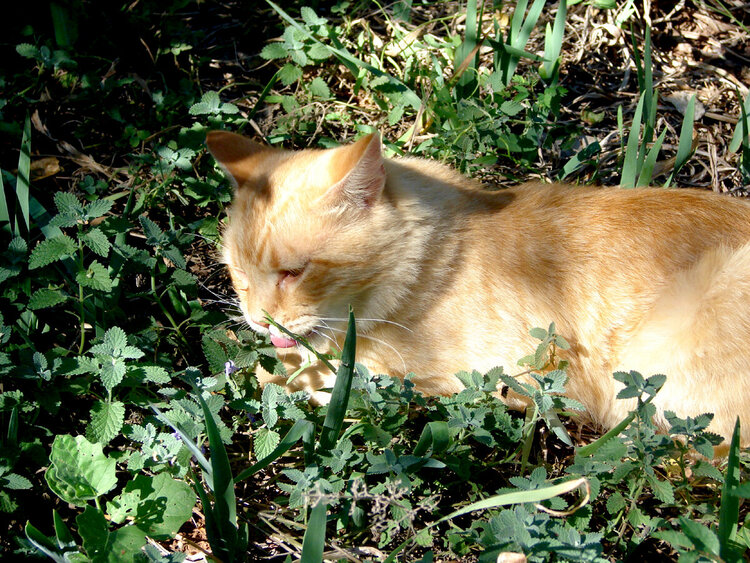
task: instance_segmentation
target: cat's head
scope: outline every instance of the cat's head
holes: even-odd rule
[[[322,349],[326,338],[340,335],[350,304],[360,318],[381,318],[393,309],[398,290],[389,288],[393,271],[398,265],[398,220],[384,192],[386,173],[378,135],[369,135],[352,144],[328,150],[287,151],[262,145],[242,136],[222,131],[208,133],[207,144],[210,152],[234,180],[236,191],[223,241],[223,254],[246,321],[258,332],[271,332],[273,343],[282,348],[295,344],[266,322],[265,313],[293,332],[308,337],[317,349]]]

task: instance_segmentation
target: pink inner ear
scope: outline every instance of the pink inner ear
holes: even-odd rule
[[[342,201],[357,208],[370,208],[380,195],[385,185],[386,177],[384,162],[381,150],[380,140],[378,134],[372,134],[361,139],[356,143],[338,150],[344,152],[341,159],[334,157],[334,166],[351,166],[342,179],[332,186],[328,193],[338,202]]]

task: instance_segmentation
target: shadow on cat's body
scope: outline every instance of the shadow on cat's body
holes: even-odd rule
[[[238,181],[237,201],[225,238],[226,258],[236,286],[247,285],[239,294],[246,317],[252,322],[264,310],[296,333],[308,333],[322,350],[328,342],[318,331],[342,346],[345,311],[350,303],[359,319],[358,360],[374,371],[401,377],[412,371],[418,389],[427,394],[447,394],[462,389],[453,373],[466,369],[485,371],[500,365],[509,370],[536,346],[528,329],[553,322],[572,347],[559,355],[570,362],[567,394],[583,403],[594,422],[608,428],[619,422],[633,406],[633,401],[615,399],[621,385],[612,378],[613,371],[637,370],[645,376],[664,372],[668,381],[656,397],[657,423],[665,427],[663,412],[668,409],[682,417],[714,412],[711,429],[729,438],[737,415],[750,424],[750,378],[744,352],[750,337],[750,204],[705,191],[652,189],[621,190],[533,183],[497,192],[486,191],[440,163],[418,159],[382,160],[377,137],[329,151],[287,152],[264,148],[224,132],[208,138],[211,151]],[[263,223],[274,230],[274,270],[244,233]],[[314,365],[295,380],[293,386],[313,391],[332,383],[326,370]],[[292,347],[278,350],[290,370],[299,365],[299,352]],[[259,188],[268,198],[261,211],[254,195]],[[296,233],[293,213],[305,213]],[[260,372],[261,381],[285,382]],[[347,272],[330,269],[333,258]],[[524,406],[511,397],[511,406]]]

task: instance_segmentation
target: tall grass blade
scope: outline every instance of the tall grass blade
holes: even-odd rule
[[[694,119],[696,99],[695,93],[689,101],[686,107],[681,127],[677,151],[673,170],[668,179],[665,186],[671,185],[672,180],[689,158],[693,150]]]
[[[211,465],[208,459],[205,457],[200,448],[180,426],[171,422],[166,418],[158,407],[152,405],[151,408],[157,414],[157,418],[171,427],[179,436],[183,444],[187,447],[202,469],[210,477],[212,469]]]
[[[327,503],[320,499],[316,505],[312,508],[311,513],[304,536],[300,563],[320,563],[323,559],[323,555],[325,544],[327,507]]]
[[[565,494],[572,492],[583,487],[586,491],[584,497],[577,508],[581,507],[588,503],[590,496],[590,487],[587,478],[580,478],[558,484],[531,490],[521,490],[497,495],[472,503],[453,512],[428,525],[427,528],[431,528],[441,523],[472,512],[516,504],[537,503]],[[406,540],[388,555],[383,563],[392,563],[396,557],[414,538],[413,537]]]
[[[10,207],[8,204],[2,175],[2,171],[0,168],[0,228],[10,231],[14,228],[11,224]]]
[[[598,439],[591,443],[576,449],[576,456],[588,457],[595,453],[606,443],[617,436],[627,428],[637,415],[637,411],[635,410],[629,413],[623,420],[600,437]],[[650,404],[656,395],[652,395],[645,400],[642,404]]]
[[[647,157],[641,169],[636,186],[640,187],[643,186],[647,186],[651,181],[654,169],[658,155],[668,130],[665,129],[654,144],[649,152]]]
[[[735,494],[740,481],[740,421],[738,416],[735,426],[730,446],[726,473],[722,490],[719,517],[718,537],[720,545],[720,555],[724,561],[734,560],[735,555],[731,549],[731,542],[735,539],[739,517],[739,497]]]
[[[214,502],[213,507],[204,506],[204,512],[211,511],[216,519],[216,525],[220,532],[220,544],[225,553],[234,554],[237,548],[238,532],[236,513],[236,500],[234,488],[234,483],[227,453],[212,414],[201,394],[201,390],[194,386],[194,391],[203,411],[210,450],[210,459],[212,470]]]
[[[239,482],[251,476],[261,470],[280,457],[295,445],[301,437],[304,443],[310,443],[315,428],[313,423],[305,419],[301,419],[296,421],[289,431],[280,442],[276,448],[267,456],[242,472],[234,479],[235,483]]]
[[[349,316],[349,322],[340,364],[320,437],[320,446],[323,450],[330,451],[336,444],[340,435],[349,400],[355,365],[356,339],[356,325],[353,311],[350,307]]]
[[[31,135],[30,124],[30,119],[28,114],[25,121],[18,164],[18,170],[16,186],[16,203],[21,217],[28,233],[30,228],[29,217],[29,194],[30,172],[30,139]],[[18,216],[16,212],[15,235],[19,237],[21,233]]]
[[[741,104],[741,114],[729,145],[729,151],[733,153],[737,152],[741,145],[750,143],[750,121],[747,116],[750,115],[750,94],[749,92],[743,103],[745,104]],[[738,90],[737,93],[738,99],[742,100]]]
[[[459,91],[459,96],[469,96],[476,86],[476,72],[478,36],[478,23],[477,4],[476,0],[468,0],[466,4],[466,26],[464,40],[456,51],[454,59],[454,68],[458,69],[463,67],[463,71],[458,81],[457,87]]]
[[[545,30],[544,58],[546,59],[540,70],[540,76],[545,80],[553,84],[557,83],[559,67],[559,58],[563,41],[564,32],[567,15],[567,0],[560,0],[553,27],[551,29],[548,23]]]
[[[432,455],[441,453],[447,449],[452,443],[450,432],[447,422],[441,421],[431,421],[426,424],[420,436],[420,438],[413,452],[414,456]]]
[[[641,96],[637,105],[627,142],[620,184],[622,188],[631,188],[635,187],[638,173],[638,158],[639,146],[640,128],[645,98]]]

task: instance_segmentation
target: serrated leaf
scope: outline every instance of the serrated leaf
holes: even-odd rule
[[[520,102],[512,100],[507,100],[500,105],[500,111],[507,115],[511,117],[515,116],[523,110],[523,104]]]
[[[682,531],[693,544],[699,550],[717,555],[719,554],[719,540],[715,533],[704,525],[681,516],[678,519]]]
[[[626,502],[624,498],[621,493],[615,491],[607,500],[606,507],[609,514],[611,515],[615,515],[626,507]]]
[[[126,372],[126,367],[124,361],[118,358],[112,358],[103,361],[101,365],[100,378],[105,388],[110,391],[121,382]]]
[[[54,202],[57,209],[60,214],[73,215],[83,215],[83,207],[75,195],[69,192],[57,192],[54,197]]]
[[[102,231],[98,228],[93,228],[82,236],[81,239],[87,247],[88,246],[95,253],[103,257],[107,256],[111,247],[111,245],[109,241]]]
[[[267,457],[278,445],[280,441],[280,437],[278,433],[267,428],[261,428],[254,434],[253,449],[256,459],[261,460]]]
[[[102,345],[106,347],[107,353],[113,354],[127,346],[127,336],[125,332],[122,328],[116,326],[107,330],[102,341]]]
[[[0,477],[0,487],[13,490],[24,490],[31,489],[33,485],[27,478],[14,473],[9,473]]]
[[[97,261],[93,261],[86,270],[80,271],[76,274],[76,281],[82,286],[105,292],[111,291],[112,287],[112,281],[106,268]]]
[[[38,290],[33,293],[29,301],[28,307],[32,310],[36,310],[55,306],[67,300],[69,296],[60,290],[43,288]]]
[[[106,214],[111,209],[112,205],[112,200],[101,199],[100,200],[96,200],[86,205],[84,213],[86,220],[90,221]]]
[[[35,269],[49,264],[75,253],[77,249],[77,245],[71,238],[66,235],[61,235],[41,242],[32,250],[29,260],[29,269]]]
[[[315,43],[308,49],[307,54],[309,58],[317,62],[322,61],[330,57],[332,53],[326,46],[320,43]]]
[[[267,60],[271,60],[288,57],[289,53],[286,45],[282,42],[273,42],[275,43],[270,43],[265,46],[260,53],[261,57]]]
[[[159,384],[165,384],[170,382],[171,378],[165,368],[158,366],[139,365],[132,373],[141,376],[147,381]]]
[[[651,475],[646,474],[647,480],[651,486],[655,498],[656,498],[663,503],[668,504],[674,504],[674,489],[672,485],[669,481],[665,480],[662,481]]]
[[[327,85],[323,79],[319,77],[315,77],[310,84],[310,91],[312,95],[320,98],[327,99],[331,97],[330,91]]]
[[[116,436],[120,433],[124,422],[125,408],[123,403],[117,401],[109,403],[102,401],[96,401],[93,405],[91,411],[91,420],[87,428],[87,437],[89,440],[103,444],[107,444]]]
[[[23,43],[16,45],[16,52],[20,55],[26,58],[38,58],[40,55],[40,51],[36,46],[26,43]]]
[[[151,246],[155,246],[165,243],[163,231],[156,224],[156,223],[144,215],[138,217],[147,239],[145,242]]]
[[[222,346],[215,340],[206,335],[205,334],[202,340],[202,344],[204,355],[209,365],[209,368],[212,373],[217,373],[223,370],[225,364],[228,360],[228,357]]]
[[[302,77],[302,70],[298,66],[288,63],[278,71],[278,76],[283,85],[288,86],[294,83]]]

